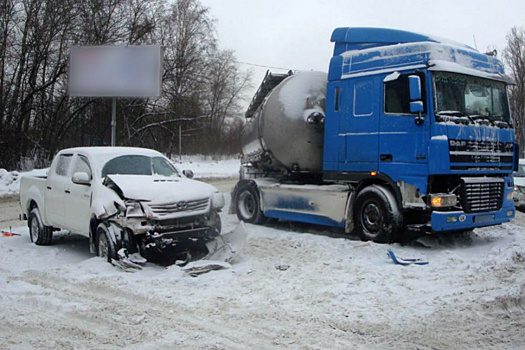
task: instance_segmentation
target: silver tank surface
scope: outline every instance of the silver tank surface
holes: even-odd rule
[[[318,172],[322,170],[323,131],[327,74],[320,72],[301,72],[287,78],[274,88],[248,122],[243,132],[242,145],[245,160],[270,169],[287,171],[294,170]]]

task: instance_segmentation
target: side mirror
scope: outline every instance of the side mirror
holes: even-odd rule
[[[421,100],[422,98],[422,93],[421,80],[419,76],[415,75],[412,75],[408,77],[409,81],[410,99],[412,101]]]
[[[91,177],[85,172],[77,172],[73,174],[72,178],[72,182],[76,184],[82,185],[86,185],[90,186]]]
[[[412,101],[414,102],[410,102],[410,112],[413,113],[422,113],[424,109],[423,102],[421,101]]]
[[[414,122],[418,125],[422,125],[424,121],[422,114],[424,110],[424,105],[422,99],[422,93],[421,78],[416,75],[410,75],[408,78],[409,85],[410,105],[409,103],[411,113],[416,113],[418,114]]]
[[[185,175],[184,176],[190,179],[193,179],[194,175],[193,171],[191,170],[184,170],[181,172]]]

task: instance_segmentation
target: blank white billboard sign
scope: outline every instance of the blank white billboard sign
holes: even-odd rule
[[[71,50],[68,87],[70,96],[103,97],[159,97],[161,93],[162,71],[162,47],[155,45],[146,45],[142,46],[95,46],[73,47]]]

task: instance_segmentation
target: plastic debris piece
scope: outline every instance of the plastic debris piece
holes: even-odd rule
[[[422,257],[410,257],[404,258],[396,256],[394,252],[391,249],[387,250],[387,255],[392,259],[394,263],[402,265],[409,265],[413,264],[420,265],[424,265],[428,264],[428,260],[426,258]]]

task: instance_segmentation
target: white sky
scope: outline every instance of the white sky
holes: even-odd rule
[[[210,8],[211,14],[217,21],[216,28],[221,48],[234,50],[239,61],[267,66],[306,70],[314,70],[327,71],[333,48],[330,37],[335,27],[384,27],[412,31],[446,38],[475,47],[480,51],[485,52],[489,46],[497,49],[499,59],[506,42],[505,37],[513,26],[525,26],[525,0],[504,0],[500,1],[488,0],[369,0],[365,1],[345,0],[200,0],[203,5]],[[258,86],[266,73],[266,68],[255,68],[253,78],[254,91]]]

